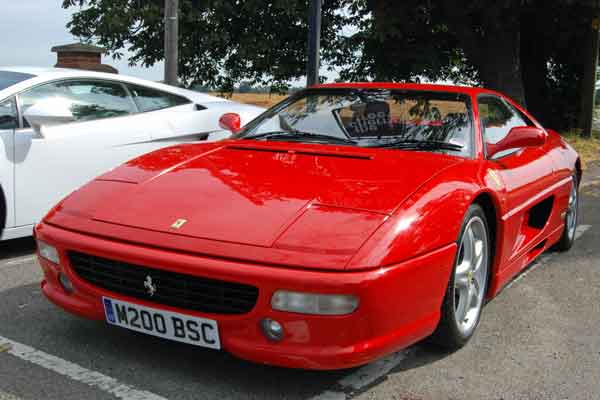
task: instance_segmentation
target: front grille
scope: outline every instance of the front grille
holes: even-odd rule
[[[229,282],[205,278],[146,267],[98,257],[77,252],[69,252],[69,259],[73,270],[82,279],[98,287],[120,294],[160,304],[188,310],[193,310],[207,313],[230,314],[243,314],[252,310],[258,298],[258,288],[250,285]],[[157,289],[152,297],[144,284],[150,276],[152,286]]]

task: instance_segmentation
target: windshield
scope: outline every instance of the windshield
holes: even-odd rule
[[[28,74],[6,71],[0,71],[0,91],[5,89],[15,84],[31,78],[36,76]]]
[[[472,141],[472,121],[468,96],[454,93],[373,89],[310,89],[293,96],[288,100],[273,108],[251,123],[238,137],[244,139],[292,141],[310,143],[320,143],[366,147],[380,147],[448,152],[446,153],[471,157]]]

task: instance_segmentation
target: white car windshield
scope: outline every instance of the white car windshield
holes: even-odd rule
[[[298,94],[268,111],[248,126],[238,137],[244,139],[292,141],[311,143],[319,143],[368,147],[381,147],[414,150],[440,151],[467,157],[472,154],[473,130],[471,107],[469,98],[466,94],[430,91],[374,89],[309,89]]]
[[[7,71],[0,71],[0,91],[5,89],[13,85],[31,78],[35,77],[34,75],[22,73]]]

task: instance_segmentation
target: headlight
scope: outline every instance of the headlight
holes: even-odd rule
[[[282,290],[278,290],[273,295],[271,301],[271,305],[274,310],[319,315],[342,315],[349,314],[356,310],[359,304],[359,299],[351,295],[341,295],[315,294],[294,292]]]
[[[53,246],[50,245],[43,241],[39,240],[37,242],[39,254],[41,257],[55,264],[59,264],[59,255],[57,249]]]

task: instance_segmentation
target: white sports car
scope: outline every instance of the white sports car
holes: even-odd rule
[[[262,112],[262,108],[237,103],[200,93],[126,76],[65,69],[19,68],[0,68],[0,240],[29,236],[35,223],[60,199],[97,175],[141,154],[175,143],[207,139],[210,133],[220,131],[219,118],[228,112],[228,121],[244,125]]]

